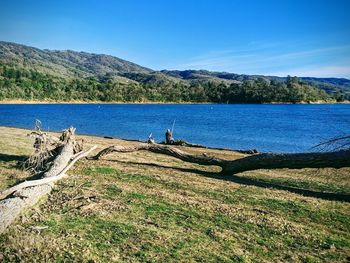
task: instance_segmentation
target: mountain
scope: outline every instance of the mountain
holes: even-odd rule
[[[15,96],[8,86],[12,81],[17,90],[15,93],[20,92],[25,99],[26,90],[19,89],[19,85],[26,86],[30,82],[35,82],[35,78],[40,78],[42,82],[60,83],[60,90],[66,84],[65,93],[74,81],[79,81],[88,87],[87,80],[96,82],[93,87],[102,83],[112,82],[116,85],[124,85],[125,93],[128,87],[138,86],[139,92],[147,92],[152,88],[153,95],[146,94],[147,99],[156,100],[168,93],[173,93],[173,100],[178,98],[172,89],[185,90],[189,96],[201,101],[208,100],[211,86],[223,85],[227,87],[234,85],[241,85],[248,82],[254,83],[257,87],[261,81],[273,86],[287,84],[287,77],[249,75],[221,72],[215,72],[204,70],[168,70],[156,71],[110,55],[98,54],[68,50],[61,51],[55,50],[40,49],[19,44],[0,41],[0,64],[4,67],[2,71],[7,76],[0,76],[3,81],[2,85],[7,91],[3,91],[3,98]],[[317,78],[309,77],[298,80],[303,86],[307,85],[311,88],[324,90],[331,96],[343,99],[350,97],[350,80],[338,78]],[[34,98],[39,88],[31,88]],[[106,94],[107,90],[96,92]],[[204,87],[206,95],[201,94]],[[103,98],[102,94],[98,94],[99,99]],[[185,97],[180,100],[186,100],[190,99]],[[44,80],[46,75],[50,80]],[[225,91],[227,97],[230,91]],[[34,83],[40,86],[42,83]],[[15,69],[16,73],[10,71]],[[220,99],[224,98],[222,93]]]
[[[23,66],[30,65],[41,71],[55,73],[60,75],[85,77],[97,75],[102,75],[107,73],[130,72],[134,72],[147,73],[152,71],[152,70],[124,60],[108,55],[79,52],[68,50],[63,51],[51,50],[41,50],[37,48],[6,42],[0,42],[0,61],[7,63],[17,63]]]

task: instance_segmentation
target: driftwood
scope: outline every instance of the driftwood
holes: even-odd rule
[[[174,142],[169,145],[178,146],[180,146],[197,148],[210,149],[217,150],[221,150],[232,151],[245,154],[253,154],[260,153],[255,149],[244,150],[238,149],[223,148],[217,147],[210,147],[203,145],[199,144],[195,144],[188,142],[184,140],[175,140]],[[163,144],[165,144],[165,142],[160,143]]]
[[[29,187],[52,183],[61,179],[66,176],[66,172],[75,164],[75,162],[84,157],[85,157],[97,147],[93,145],[93,147],[86,151],[83,151],[75,155],[74,157],[64,169],[56,175],[47,177],[41,179],[28,181],[25,181],[8,189],[7,189],[1,193],[0,194],[0,199],[2,199],[23,189]]]
[[[319,168],[330,167],[337,168],[350,166],[350,149],[333,152],[296,153],[282,153],[278,154],[274,153],[265,153],[253,155],[234,160],[226,160],[214,157],[210,157],[205,155],[193,155],[180,150],[177,148],[165,145],[153,144],[141,144],[133,147],[113,146],[104,149],[97,154],[93,159],[99,159],[113,152],[119,152],[123,153],[144,150],[167,155],[180,159],[184,161],[204,165],[210,165],[221,166],[223,174],[234,174],[250,170],[261,169],[266,169],[289,168],[293,169],[310,168]]]
[[[40,198],[49,193],[52,189],[54,182],[64,177],[69,169],[73,166],[75,162],[89,154],[92,150],[96,148],[95,146],[87,151],[76,152],[76,150],[81,148],[80,144],[77,148],[77,143],[74,136],[75,130],[73,127],[64,131],[60,139],[56,141],[58,146],[54,149],[57,154],[53,160],[49,169],[43,173],[41,179],[23,182],[0,193],[0,204],[0,233],[2,233],[15,219],[24,209],[35,204]]]
[[[245,150],[241,149],[235,149],[219,147],[213,147],[207,146],[200,144],[191,143],[187,141],[182,139],[179,139],[174,141],[170,144],[166,144],[164,141],[157,143],[163,145],[180,146],[198,148],[208,149],[215,150],[220,150],[231,151],[246,154],[255,154],[259,153],[259,151],[255,149],[249,149]],[[146,143],[156,144],[155,140],[151,137],[146,141],[134,139],[120,138],[108,136],[103,136],[103,138],[110,139],[117,139],[125,141],[133,142]]]

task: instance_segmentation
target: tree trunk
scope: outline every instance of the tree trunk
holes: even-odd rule
[[[258,154],[235,160],[226,160],[213,157],[209,157],[205,155],[193,155],[182,151],[174,147],[156,144],[142,144],[134,147],[112,146],[107,148],[99,152],[93,159],[99,159],[108,154],[115,152],[123,152],[121,153],[132,152],[142,150],[146,150],[175,157],[184,161],[204,165],[212,165],[221,166],[223,174],[234,174],[250,170],[261,169],[268,169],[289,168],[293,169],[310,168],[319,168],[330,167],[337,168],[350,166],[350,150],[343,150],[335,152],[296,153],[283,153],[285,154],[268,153]]]
[[[93,147],[89,150],[85,152],[81,152],[75,155],[74,152],[74,148],[76,143],[74,135],[74,129],[69,129],[64,132],[69,130],[69,134],[63,139],[61,139],[64,144],[59,146],[58,154],[55,158],[52,165],[47,172],[45,172],[42,179],[23,182],[0,193],[0,198],[4,200],[0,200],[0,233],[4,232],[6,229],[24,209],[35,204],[40,198],[49,193],[52,189],[54,182],[64,177],[67,170],[78,160],[90,153],[96,147]]]
[[[113,146],[106,148],[98,153],[93,159],[100,159],[105,156],[111,153],[115,152],[119,152],[124,153],[145,150],[151,151],[151,152],[169,155],[182,160],[188,162],[196,163],[204,165],[213,165],[222,166],[225,161],[221,159],[210,157],[203,155],[196,156],[182,151],[174,147],[169,146],[165,145],[153,144],[139,144],[141,145],[131,147],[117,146]]]
[[[266,153],[250,156],[240,159],[232,161],[228,161],[223,167],[222,173],[227,174],[233,174],[250,170],[261,169],[269,169],[288,168],[292,169],[313,168],[322,168],[331,167],[333,168],[350,167],[350,149],[348,150],[344,150],[333,152],[325,152],[303,153],[285,153],[281,154],[271,153]]]

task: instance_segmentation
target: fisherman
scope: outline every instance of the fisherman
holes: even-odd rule
[[[150,144],[155,144],[155,141],[152,135],[152,133],[149,134],[151,135],[149,135],[147,143]]]
[[[172,144],[174,141],[173,137],[172,139],[172,134],[170,130],[171,129],[167,129],[166,133],[165,134],[166,140],[166,144]]]

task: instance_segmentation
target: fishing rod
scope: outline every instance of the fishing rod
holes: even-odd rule
[[[175,118],[172,125],[171,133],[173,137],[174,126],[176,121],[176,120]]]

